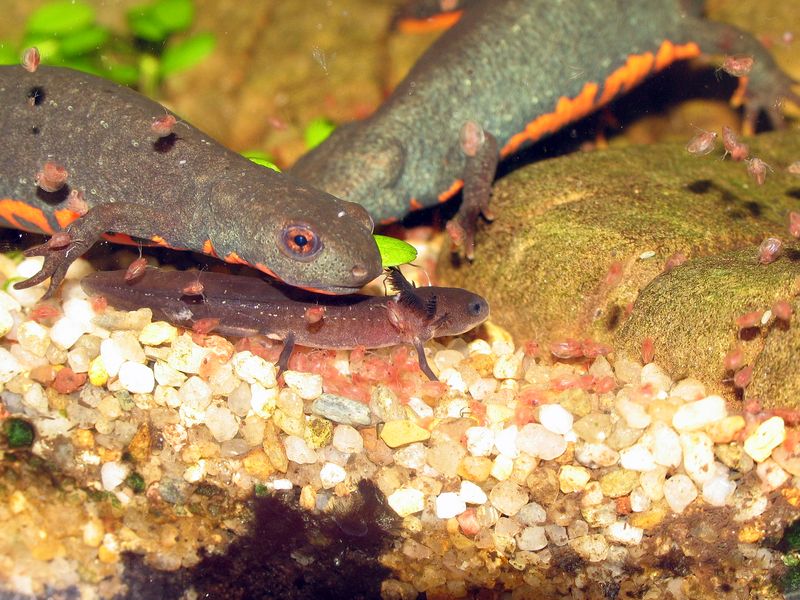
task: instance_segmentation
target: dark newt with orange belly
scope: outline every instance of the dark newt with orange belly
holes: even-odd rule
[[[111,240],[133,243],[132,236],[160,246],[203,252],[231,263],[248,264],[291,285],[337,294],[353,293],[381,272],[381,259],[372,235],[373,221],[362,206],[337,199],[289,176],[266,169],[229,150],[195,128],[174,118],[164,107],[129,89],[93,76],[64,68],[40,67],[33,74],[18,66],[0,66],[0,131],[5,150],[0,155],[0,225],[57,236],[25,254],[45,256],[43,270],[16,287],[29,287],[52,276],[49,293],[54,292],[70,264],[105,234]]]
[[[329,138],[300,159],[289,172],[338,197],[362,203],[377,221],[390,222],[415,209],[442,203],[463,188],[463,200],[458,216],[447,226],[455,239],[464,243],[467,256],[472,256],[475,222],[482,212],[487,219],[490,191],[498,160],[590,113],[676,61],[708,54],[737,53],[756,58],[744,94],[747,119],[753,121],[762,109],[774,120],[780,118],[774,102],[782,96],[798,101],[790,87],[793,81],[781,72],[767,51],[750,35],[731,26],[701,19],[701,2],[686,0],[639,1],[633,0],[486,0],[465,6],[462,17],[432,45],[372,117],[337,128]]]
[[[96,272],[84,278],[80,284],[87,293],[103,296],[113,306],[127,311],[149,306],[156,317],[187,328],[212,318],[216,334],[245,337],[261,334],[286,343],[277,364],[284,370],[295,345],[326,349],[380,348],[401,344],[412,344],[417,351],[420,368],[432,380],[436,379],[425,357],[423,343],[435,337],[461,335],[488,319],[489,308],[485,299],[467,290],[432,286],[416,288],[408,282],[398,269],[390,270],[389,279],[397,294],[386,297],[357,294],[346,296],[324,296],[253,278],[208,272],[147,270],[136,281],[127,280],[124,271]],[[199,287],[202,292],[187,294],[186,289]]]

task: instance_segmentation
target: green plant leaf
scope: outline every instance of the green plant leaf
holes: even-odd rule
[[[384,268],[401,265],[411,262],[417,258],[417,250],[413,246],[402,240],[377,234],[373,235],[379,250]]]
[[[194,18],[194,6],[192,0],[157,0],[152,6],[152,17],[160,24],[162,28],[168,32],[174,32],[184,30],[190,26]]]
[[[20,57],[15,47],[13,47],[9,42],[0,42],[0,64],[6,65],[20,64]]]
[[[311,121],[307,126],[304,132],[304,138],[308,150],[312,149],[324,141],[335,129],[335,124],[324,118],[318,118]]]
[[[277,172],[281,172],[278,166],[275,164],[270,156],[262,151],[258,150],[252,150],[250,151],[245,151],[241,153],[244,157],[261,166],[269,168]]]
[[[90,27],[95,21],[95,13],[92,7],[81,2],[75,2],[71,0],[52,2],[43,5],[30,16],[26,24],[26,32],[34,34],[42,34],[59,36],[78,31]]]
[[[139,81],[139,71],[136,66],[125,64],[110,64],[103,67],[102,72],[104,77],[122,85],[133,86]]]
[[[107,29],[98,25],[94,25],[86,29],[70,34],[63,38],[60,48],[62,55],[66,57],[80,56],[98,51],[107,41],[110,35]]]
[[[153,15],[152,6],[143,6],[135,7],[128,12],[127,16],[128,24],[132,34],[137,38],[149,42],[156,43],[163,42],[169,33]]]
[[[167,77],[178,72],[189,69],[201,61],[212,52],[216,44],[216,39],[214,35],[210,33],[201,33],[188,38],[177,44],[168,47],[164,52],[161,58],[161,73],[162,77]]]

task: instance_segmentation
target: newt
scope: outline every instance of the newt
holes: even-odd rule
[[[437,337],[459,335],[473,329],[489,317],[489,305],[483,297],[463,289],[432,286],[414,287],[397,268],[390,268],[388,278],[396,293],[390,296],[374,296],[362,294],[335,296],[317,294],[256,278],[209,272],[148,269],[134,282],[126,281],[125,271],[94,272],[80,282],[86,293],[104,297],[110,305],[123,310],[133,310],[143,307],[151,308],[155,317],[189,329],[197,323],[213,321],[215,333],[236,337],[263,335],[285,343],[278,362],[279,370],[285,370],[295,345],[324,349],[379,348],[408,343],[415,348],[421,370],[432,380],[437,380],[425,357],[424,342]]]
[[[445,202],[463,188],[462,203],[456,218],[447,225],[453,239],[463,244],[466,257],[472,258],[476,222],[481,213],[490,221],[489,198],[498,161],[609,103],[648,77],[677,61],[699,56],[735,53],[755,58],[744,89],[745,117],[752,124],[762,110],[776,123],[781,118],[775,101],[782,96],[800,104],[800,96],[792,91],[793,80],[781,71],[765,48],[749,34],[726,24],[703,20],[700,0],[665,0],[657,2],[618,0],[486,0],[465,6],[458,21],[432,44],[393,92],[371,117],[338,127],[327,140],[299,159],[288,172],[336,196],[361,203],[379,223],[391,222],[414,210]]]
[[[54,293],[70,264],[102,237],[117,242],[136,243],[133,237],[155,245],[205,253],[230,263],[247,264],[286,283],[331,294],[352,293],[381,273],[381,258],[372,235],[373,221],[364,208],[355,203],[343,201],[290,177],[258,165],[221,145],[159,104],[130,89],[97,77],[65,68],[42,66],[30,73],[21,66],[0,66],[0,125],[6,150],[0,156],[0,226],[47,234],[61,234],[58,243],[51,241],[28,250],[25,254],[45,256],[44,264],[40,272],[15,287],[30,287],[51,277],[48,295]]]

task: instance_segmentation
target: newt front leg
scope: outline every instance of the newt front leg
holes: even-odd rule
[[[53,237],[59,239],[58,243],[53,243],[53,238],[42,244],[31,248],[25,251],[25,256],[43,256],[45,260],[41,270],[29,279],[14,284],[15,289],[26,289],[51,278],[50,284],[44,298],[51,298],[63,280],[70,265],[92,247],[106,232],[117,231],[124,231],[130,235],[144,239],[152,239],[152,223],[157,223],[163,220],[163,211],[132,203],[116,202],[94,206],[82,217],[69,224],[64,232],[58,233]]]
[[[467,157],[463,175],[462,204],[455,218],[447,224],[447,229],[456,246],[463,246],[466,258],[470,260],[474,257],[474,241],[478,218],[482,215],[490,222],[494,218],[489,208],[491,189],[499,159],[499,146],[495,137],[474,121],[468,121],[462,127],[460,133],[460,148]]]

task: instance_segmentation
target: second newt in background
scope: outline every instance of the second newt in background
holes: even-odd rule
[[[701,0],[665,0],[657,2],[622,0],[470,0],[458,22],[437,39],[373,116],[340,127],[324,142],[299,159],[289,172],[336,196],[363,204],[377,221],[390,222],[414,210],[448,200],[463,187],[463,201],[458,215],[447,227],[457,243],[464,243],[467,258],[472,256],[476,220],[482,212],[487,218],[490,192],[498,160],[601,107],[675,61],[706,54],[744,54],[755,59],[746,81],[745,116],[752,123],[763,110],[776,122],[781,118],[775,102],[781,97],[800,100],[791,90],[792,80],[780,71],[769,53],[752,36],[729,25],[703,20]]]
[[[417,352],[420,368],[432,380],[437,380],[425,357],[424,343],[436,337],[460,335],[476,327],[489,317],[489,306],[484,298],[467,290],[432,286],[417,288],[407,281],[399,269],[391,268],[388,279],[397,294],[390,296],[372,296],[357,294],[346,296],[323,296],[253,278],[208,272],[147,270],[134,282],[127,281],[124,271],[96,272],[83,279],[82,286],[86,293],[103,296],[114,308],[133,310],[143,307],[151,308],[155,317],[189,329],[199,322],[213,320],[215,333],[238,337],[262,335],[285,343],[278,362],[279,368],[285,370],[295,344],[322,349],[378,348],[411,343]],[[203,291],[189,294],[185,291],[190,288]]]
[[[70,264],[105,234],[111,240],[132,243],[131,236],[156,245],[202,252],[231,263],[247,264],[295,286],[336,294],[352,293],[381,273],[381,259],[372,233],[373,221],[362,206],[342,201],[286,175],[264,168],[229,150],[190,125],[178,120],[161,105],[123,86],[80,72],[58,67],[32,67],[32,73],[20,66],[0,66],[0,129],[5,147],[0,156],[0,225],[58,236],[25,254],[45,256],[43,270],[15,287],[30,287],[52,276],[48,294],[54,293]]]

